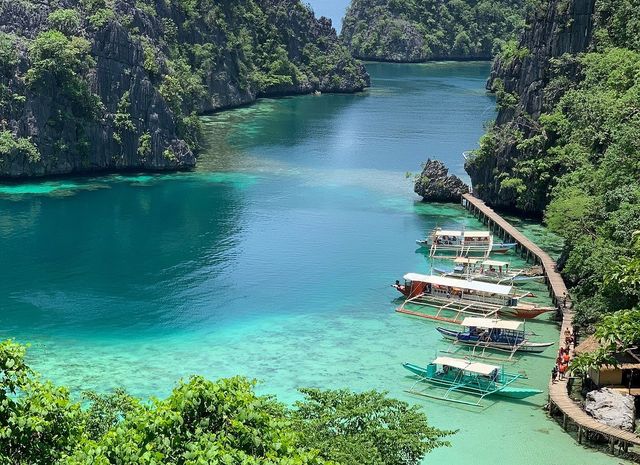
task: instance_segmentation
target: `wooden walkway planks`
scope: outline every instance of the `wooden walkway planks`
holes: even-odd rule
[[[482,201],[471,194],[463,194],[463,205],[470,210],[486,217],[488,224],[492,223],[500,228],[524,249],[532,253],[543,267],[546,280],[555,304],[562,313],[562,322],[560,334],[560,346],[564,344],[564,333],[567,328],[572,331],[573,310],[564,281],[556,268],[555,263],[550,256]],[[610,443],[610,452],[614,452],[614,441],[621,442],[625,451],[628,445],[640,446],[640,436],[623,430],[605,425],[595,420],[589,415],[575,402],[569,396],[566,380],[560,380],[555,383],[549,382],[549,402],[565,415],[564,427],[566,428],[566,418],[570,419],[579,427],[579,442],[582,437],[582,429],[598,433],[608,438]]]
[[[492,223],[499,227],[509,236],[523,248],[531,252],[542,266],[555,304],[559,306],[564,303],[566,297],[568,306],[570,305],[567,289],[564,281],[556,269],[554,260],[536,244],[529,239],[506,220],[503,218],[481,200],[470,194],[464,194],[462,199],[469,204],[466,205],[468,209],[475,210],[483,215]]]
[[[576,424],[588,430],[597,432],[606,436],[618,439],[634,445],[640,445],[640,438],[635,434],[616,428],[608,426],[596,421],[582,410],[582,408],[569,398],[567,391],[566,380],[560,380],[554,384],[550,384],[550,395],[554,400],[555,407],[565,414]]]

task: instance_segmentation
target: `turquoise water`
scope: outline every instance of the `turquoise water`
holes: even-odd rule
[[[296,387],[383,389],[400,398],[423,405],[435,426],[460,430],[452,439],[453,447],[429,454],[427,463],[528,464],[614,464],[620,461],[580,447],[543,413],[544,394],[525,402],[500,401],[481,410],[406,395],[413,382],[400,365],[405,361],[424,363],[448,346],[438,338],[434,324],[393,313],[399,302],[389,284],[409,271],[428,271],[429,265],[413,243],[434,225],[480,227],[461,207],[419,203],[404,172],[415,171],[428,155],[440,157],[461,175],[461,152],[475,146],[485,120],[493,117],[493,101],[482,91],[489,64],[371,65],[375,88],[363,94],[311,96],[262,101],[253,106],[204,118],[210,148],[202,155],[197,172],[162,175],[108,176],[0,187],[0,235],[3,265],[0,269],[0,326],[3,335],[31,342],[30,362],[46,376],[77,389],[107,390],[122,385],[138,396],[166,395],[179,378],[196,372],[212,378],[241,374],[261,380],[260,390],[290,402],[297,398]],[[544,390],[555,351],[551,349],[541,357],[523,357],[509,369],[527,371],[530,385]],[[557,340],[557,326],[545,320],[526,325],[544,340]],[[547,302],[545,288],[531,284],[539,302]]]

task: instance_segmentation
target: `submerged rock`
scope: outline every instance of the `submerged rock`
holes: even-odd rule
[[[422,172],[416,181],[414,190],[418,195],[422,196],[424,201],[445,202],[459,202],[462,195],[469,192],[469,187],[457,176],[448,174],[448,169],[441,161],[428,159],[423,168]]]
[[[634,423],[635,413],[633,396],[627,395],[623,395],[609,388],[603,388],[599,390],[589,392],[586,397],[585,406],[585,410],[598,421],[609,426],[619,428],[628,431],[634,431]]]

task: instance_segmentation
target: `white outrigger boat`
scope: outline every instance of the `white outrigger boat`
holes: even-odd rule
[[[439,356],[425,367],[423,367],[409,363],[403,363],[404,368],[418,376],[418,380],[407,392],[437,399],[469,405],[480,406],[483,399],[487,396],[495,395],[517,399],[523,399],[544,392],[534,388],[511,386],[518,380],[524,378],[523,374],[505,372],[503,368],[466,359]],[[422,382],[428,383],[435,387],[445,389],[445,393],[440,396],[424,390],[416,390],[415,387]],[[476,402],[471,402],[457,396],[470,395],[480,397]]]
[[[438,268],[434,267],[433,270],[443,276],[452,277],[460,277],[480,281],[499,283],[507,283],[511,282],[515,283],[533,281],[544,279],[542,271],[539,267],[535,267],[520,269],[515,269],[511,268],[509,263],[504,261],[488,260],[464,257],[457,257],[453,260],[455,265],[453,269]]]
[[[491,253],[504,253],[511,249],[515,248],[516,243],[494,243],[493,235],[489,231],[469,230],[444,230],[441,228],[435,228],[425,239],[415,241],[419,246],[429,248],[430,251],[429,256],[434,258],[439,251],[452,252],[459,256],[468,256],[471,254],[479,254],[486,258]]]
[[[417,316],[459,324],[463,316],[473,316],[494,317],[498,315],[521,319],[535,318],[543,313],[555,311],[555,307],[540,307],[535,304],[521,301],[532,294],[517,294],[511,285],[498,284],[434,275],[426,275],[415,273],[409,273],[404,276],[405,284],[400,284],[398,280],[393,286],[407,298],[403,304],[396,311]],[[405,307],[409,304],[425,306],[436,310],[435,315],[417,312]],[[444,316],[445,312],[450,315],[453,311],[454,317]]]
[[[511,357],[517,352],[541,353],[554,343],[550,342],[533,342],[529,340],[525,331],[525,325],[523,321],[511,321],[478,317],[465,317],[461,324],[463,331],[439,327],[435,328],[446,339],[453,343],[473,347],[474,356],[479,348],[482,355],[486,349],[509,352]]]

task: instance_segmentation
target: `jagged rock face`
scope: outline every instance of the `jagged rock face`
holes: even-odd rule
[[[423,197],[423,201],[444,202],[460,202],[462,195],[469,192],[469,187],[460,179],[457,176],[448,174],[448,169],[441,161],[428,159],[423,168],[422,172],[416,181],[414,191],[419,195]]]
[[[594,0],[550,0],[546,10],[530,18],[519,42],[519,48],[528,50],[528,54],[523,58],[514,58],[505,62],[498,57],[494,62],[487,85],[487,89],[493,89],[498,79],[503,83],[505,92],[518,96],[518,103],[513,107],[500,109],[495,122],[498,127],[509,127],[521,132],[526,138],[531,133],[532,125],[541,113],[553,106],[552,96],[545,95],[545,88],[551,77],[551,60],[566,54],[576,54],[587,50],[591,43],[593,23]],[[499,143],[491,157],[482,159],[482,163],[466,163],[465,168],[471,179],[475,194],[491,205],[504,208],[514,208],[516,200],[514,192],[500,189],[500,174],[510,172],[519,157],[526,157],[528,153],[516,149],[516,141],[505,139]],[[531,213],[541,213],[545,206],[542,198],[538,203],[531,208]]]
[[[355,92],[369,86],[369,77],[363,66],[355,61],[340,44],[329,19],[315,17],[299,0],[238,0],[219,2],[207,0],[212,6],[203,14],[184,10],[189,3],[172,0],[116,0],[104,3],[110,15],[98,22],[85,12],[86,4],[99,3],[76,0],[37,1],[33,0],[0,0],[0,32],[11,38],[17,58],[16,68],[6,75],[0,71],[0,131],[8,132],[17,140],[31,141],[40,154],[37,160],[18,150],[4,156],[0,146],[0,177],[24,177],[111,170],[171,170],[192,168],[196,162],[197,144],[189,137],[188,118],[191,114],[208,112],[249,103],[259,97],[314,92]],[[78,109],[78,102],[62,91],[58,79],[45,79],[36,87],[29,84],[28,72],[34,65],[31,48],[39,34],[53,27],[48,15],[60,9],[72,9],[80,14],[80,27],[72,35],[88,42],[88,55],[79,77],[97,101],[90,115]],[[297,77],[290,82],[269,81],[260,83],[254,77],[259,66],[268,67],[270,63],[255,65],[257,53],[247,56],[247,48],[262,43],[262,38],[256,35],[256,15],[280,33],[274,40],[289,66],[288,72]],[[177,82],[169,80],[182,59],[191,68],[198,81],[199,91],[177,93],[173,88],[181,86],[188,72],[176,77]],[[236,5],[254,9],[255,15],[234,16]],[[6,105],[2,98],[4,88],[18,97]]]
[[[487,86],[490,90],[496,78],[502,79],[506,92],[515,92],[519,97],[519,103],[515,109],[506,109],[499,112],[497,119],[497,124],[502,124],[524,113],[536,119],[545,108],[545,97],[542,91],[550,79],[550,60],[567,53],[572,55],[587,50],[590,43],[593,24],[593,15],[595,0],[573,0],[566,2],[559,0],[552,0],[542,17],[537,17],[531,22],[532,27],[525,30],[520,39],[520,47],[528,49],[530,53],[523,60],[517,59],[504,63],[499,58],[495,60]]]
[[[585,410],[598,421],[608,426],[619,428],[628,431],[634,431],[635,409],[633,396],[621,394],[608,388],[603,388],[599,390],[589,392],[586,397],[585,404]]]

